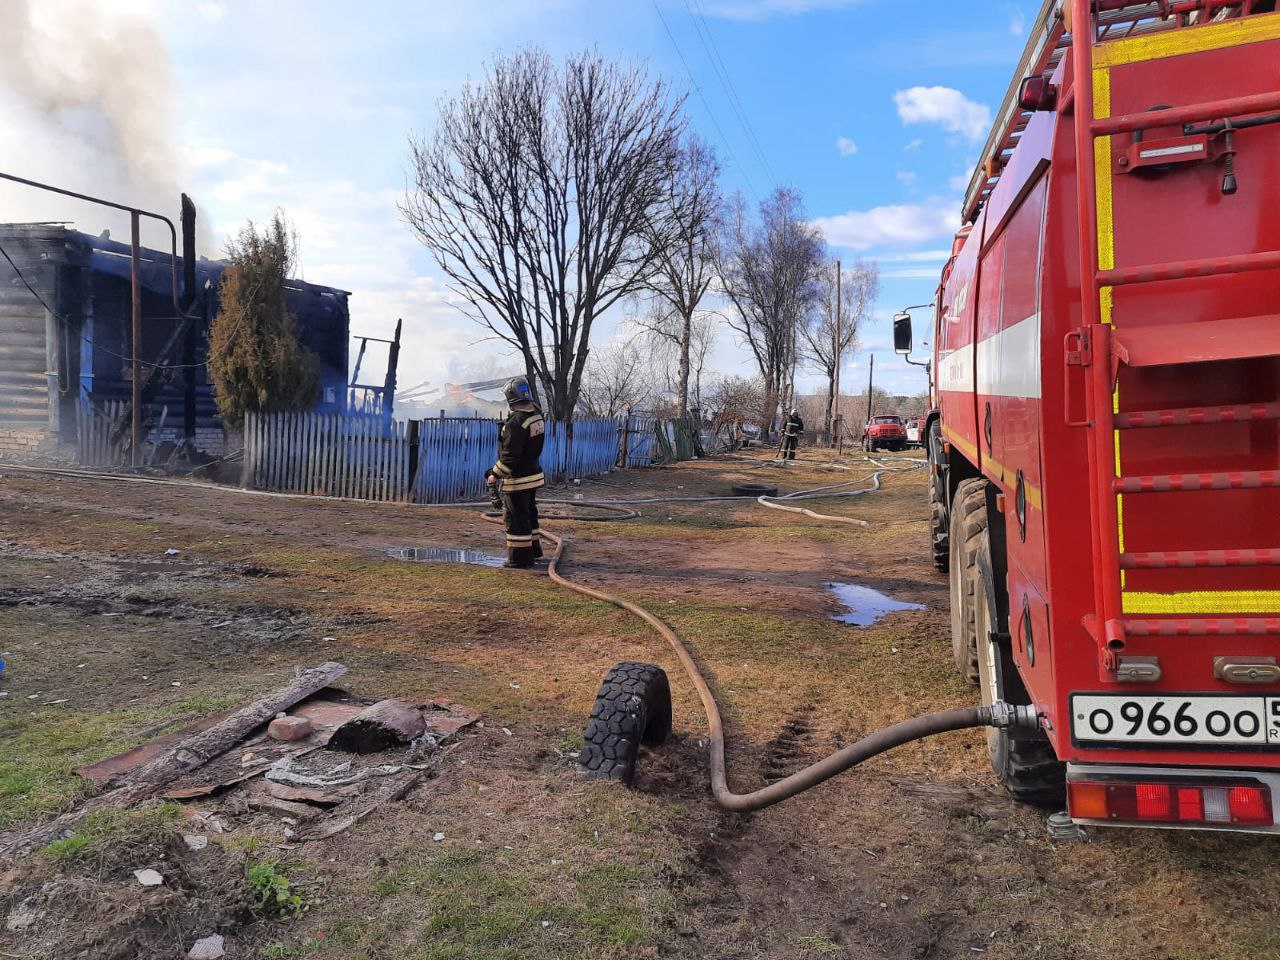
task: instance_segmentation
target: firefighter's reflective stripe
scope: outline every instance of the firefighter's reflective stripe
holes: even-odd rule
[[[534,415],[525,420],[520,425],[529,432],[530,436],[538,436],[543,434],[545,430],[544,418],[540,415]]]
[[[503,486],[504,492],[514,492],[524,490],[536,489],[544,486],[545,480],[543,472],[523,477],[515,477],[504,480]]]
[[[510,468],[498,461],[491,468],[493,473],[498,476],[504,478],[511,478],[512,472]]]
[[[526,535],[506,534],[506,543],[510,546],[530,546],[534,539],[532,535]]]

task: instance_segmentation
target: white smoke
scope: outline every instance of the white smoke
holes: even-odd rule
[[[176,89],[168,51],[156,27],[141,14],[90,0],[0,0],[0,171],[157,212],[177,221],[184,164],[174,137]],[[77,228],[93,234],[109,227],[114,240],[129,241],[129,215],[0,180],[0,221],[72,221]],[[143,243],[163,249],[170,247],[167,228],[143,219]],[[212,253],[201,232],[201,252]]]

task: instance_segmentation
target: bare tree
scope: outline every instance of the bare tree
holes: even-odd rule
[[[745,423],[759,423],[767,414],[768,401],[764,382],[758,378],[746,378],[735,375],[728,375],[716,379],[708,388],[707,407],[711,422],[717,430],[739,426]]]
[[[675,398],[670,411],[672,416],[686,417],[701,407],[703,376],[708,356],[716,341],[723,317],[712,311],[699,310],[687,319],[672,311],[656,316],[652,315],[633,318],[633,324],[640,329],[640,340],[647,354],[652,375],[668,395]]]
[[[586,365],[581,389],[578,398],[580,411],[589,417],[610,418],[617,416],[623,409],[647,406],[652,398],[651,379],[642,353],[633,343],[615,342],[593,352]]]
[[[473,319],[521,351],[530,380],[541,384],[550,416],[571,421],[580,388],[594,321],[621,299],[637,290],[654,268],[657,241],[670,239],[669,216],[665,205],[684,127],[682,100],[665,82],[592,53],[575,54],[556,66],[544,50],[533,48],[495,59],[478,85],[467,84],[455,98],[442,103],[435,133],[412,141],[413,184],[401,208],[410,225],[431,252]]]
[[[719,187],[720,166],[713,149],[696,136],[690,135],[682,146],[677,163],[673,167],[658,219],[649,229],[649,240],[656,254],[654,268],[638,295],[648,309],[635,321],[656,337],[673,342],[677,359],[675,384],[676,416],[688,416],[696,312],[716,276],[715,249],[722,200]]]
[[[732,307],[729,323],[750,349],[764,383],[767,409],[760,426],[770,430],[798,357],[799,330],[805,317],[821,296],[820,269],[825,256],[825,244],[817,230],[806,222],[799,194],[780,187],[760,204],[758,221],[751,218],[740,194],[731,205],[719,254],[719,274],[723,290]]]
[[[825,374],[827,381],[827,396],[824,420],[824,432],[830,434],[836,385],[837,360],[849,357],[855,348],[859,326],[870,314],[878,297],[879,281],[878,265],[873,262],[856,261],[849,270],[841,270],[838,283],[836,265],[830,262],[821,270],[819,297],[801,329],[803,351],[805,358]]]

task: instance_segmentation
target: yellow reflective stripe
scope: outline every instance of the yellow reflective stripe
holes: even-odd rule
[[[1171,30],[1166,33],[1132,38],[1098,45],[1093,50],[1093,62],[1099,66],[1114,66],[1194,53],[1204,52],[1280,38],[1280,14],[1254,16],[1211,24]]]
[[[515,477],[505,481],[503,487],[504,491],[515,491],[544,485],[544,473],[537,474],[524,477]]]
[[[1098,264],[1100,270],[1114,269],[1115,253],[1112,137],[1107,136],[1096,139],[1094,145]],[[1109,118],[1112,112],[1110,71],[1104,66],[1093,70],[1092,81],[1095,119]],[[1099,287],[1099,320],[1103,325],[1114,326],[1113,308],[1114,292],[1112,286]],[[1117,544],[1121,554],[1125,549],[1123,494],[1116,494]],[[1115,430],[1113,439],[1114,449],[1114,470],[1117,477],[1122,474],[1120,432]],[[1113,412],[1119,412],[1119,389],[1118,384],[1113,392]],[[1123,591],[1127,581],[1127,571],[1120,570],[1120,584]],[[1095,48],[1095,62],[1102,62],[1096,55],[1104,47]]]
[[[534,423],[539,423],[543,421],[543,417],[539,415],[536,415],[522,422],[521,426],[526,429],[530,428]]]
[[[941,429],[944,437],[963,452],[969,455],[970,459],[976,462],[978,459],[978,451],[974,446],[954,431],[945,426]]]
[[[1147,592],[1127,592],[1123,594],[1123,611],[1127,614],[1170,614],[1191,615],[1254,614],[1280,613],[1280,590],[1226,590],[1222,591],[1193,591],[1169,593]]]
[[[993,470],[1001,482],[1016,489],[1017,473],[1005,467],[988,454],[983,459],[984,464]],[[1043,502],[1041,489],[1027,480],[1024,473],[1024,492],[1027,504],[1034,509],[1041,510],[1043,506]]]
[[[531,543],[533,538],[532,535],[513,535],[509,534],[505,536],[508,543]]]
[[[502,477],[510,477],[512,474],[512,470],[508,467],[499,461],[492,466],[492,472]]]

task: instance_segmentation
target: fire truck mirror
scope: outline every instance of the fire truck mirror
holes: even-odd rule
[[[912,349],[912,333],[911,318],[909,314],[904,311],[895,315],[893,322],[894,346],[895,352],[902,355],[908,355]]]

